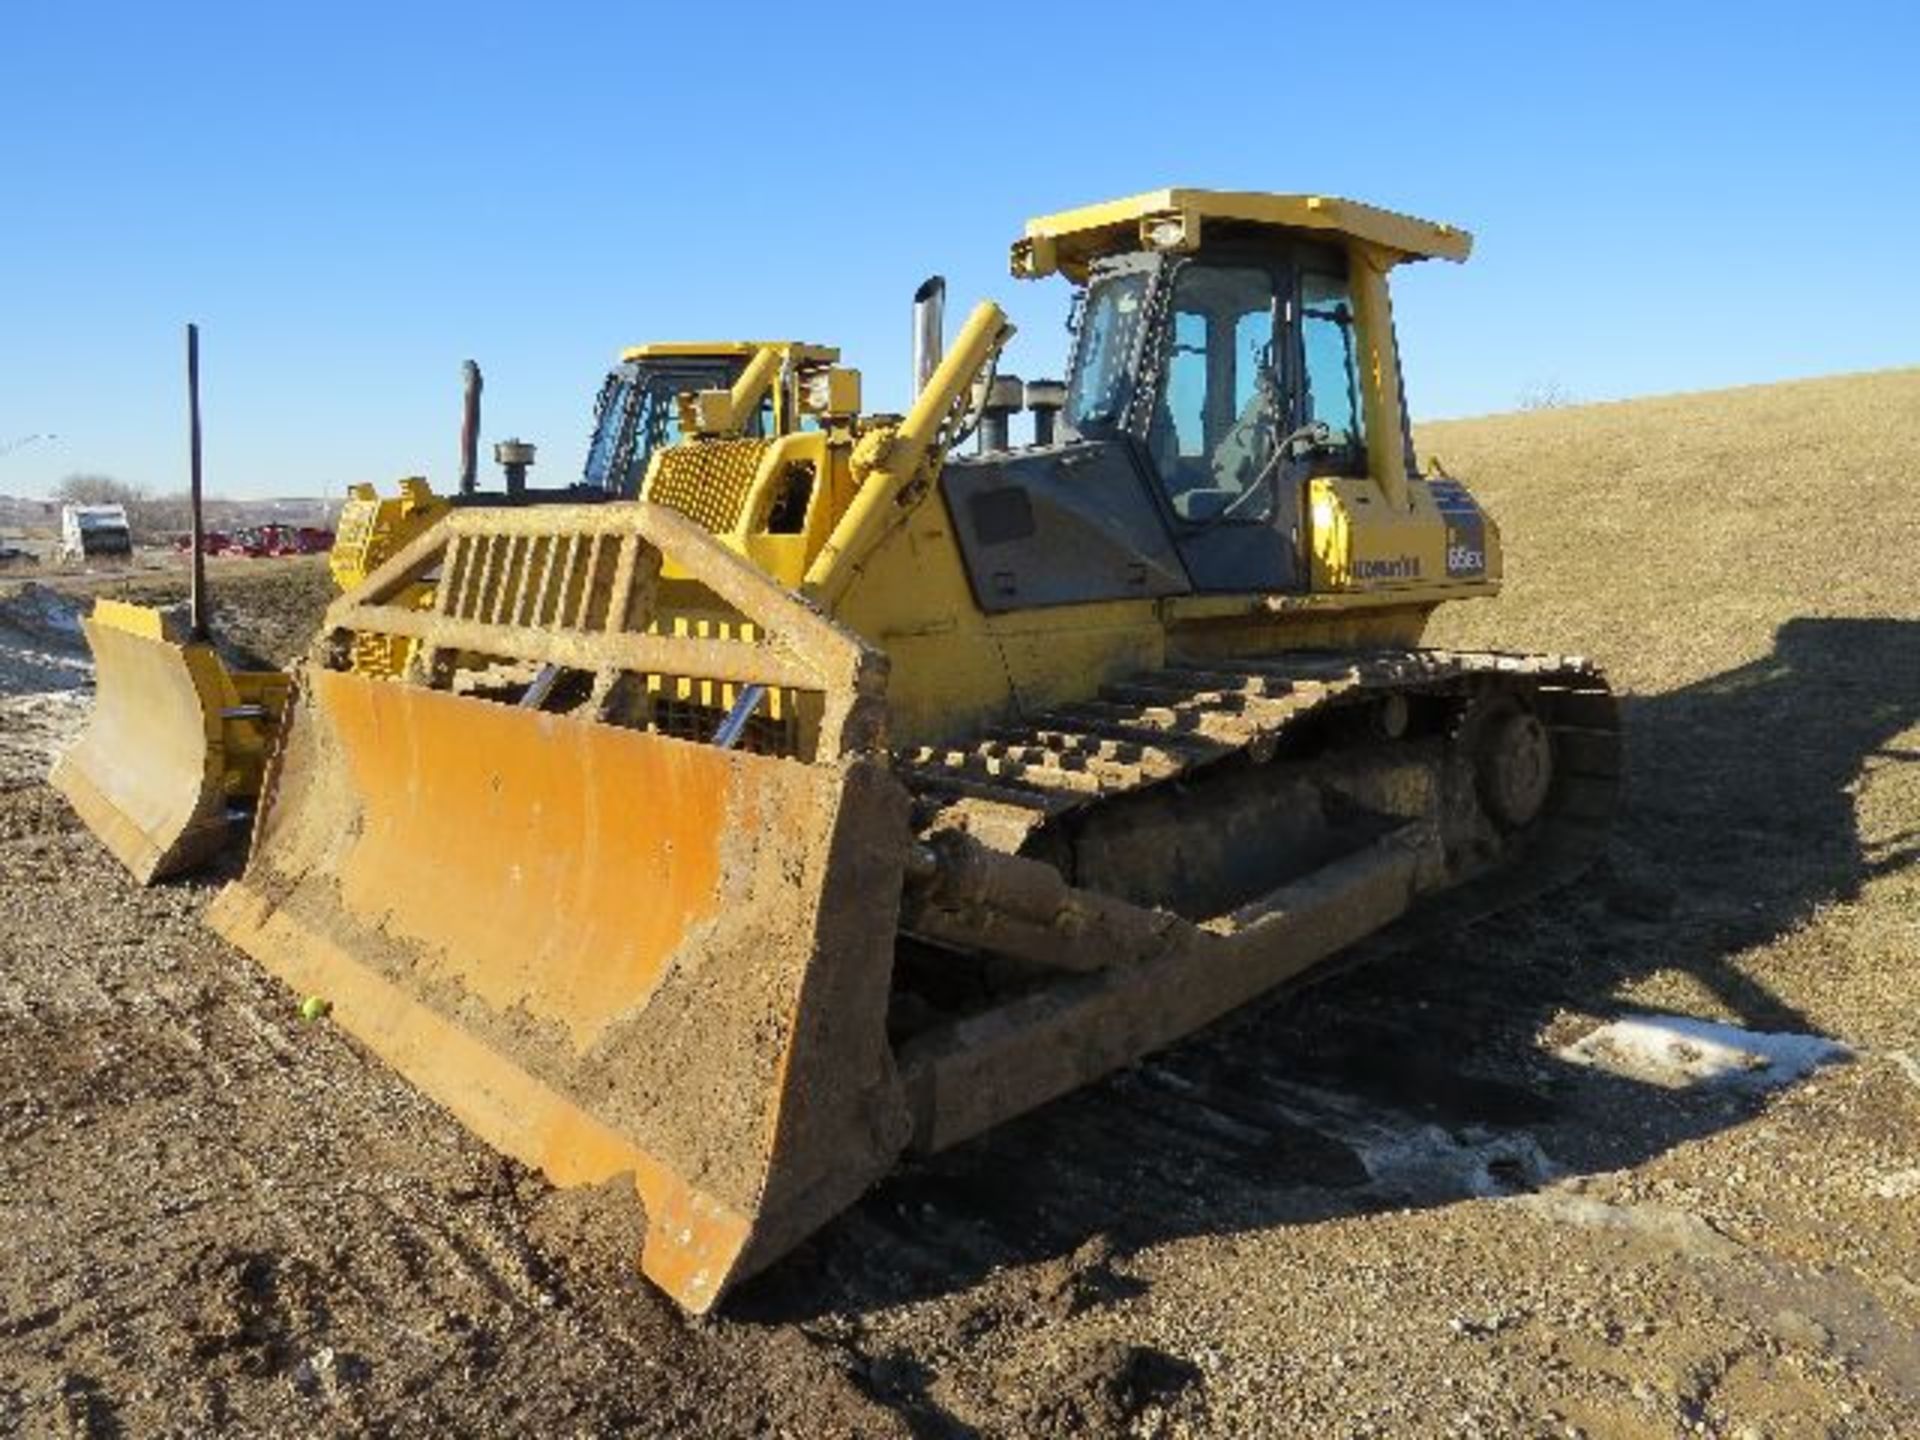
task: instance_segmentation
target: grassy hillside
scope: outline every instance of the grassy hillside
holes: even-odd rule
[[[1443,611],[1430,634],[1435,643],[1572,651],[1598,658],[1627,697],[1628,797],[1611,856],[1613,914],[1658,916],[1645,935],[1561,939],[1619,974],[1618,994],[1774,1028],[1818,1027],[1854,1040],[1908,1043],[1920,895],[1920,529],[1920,368],[1422,426],[1418,448],[1470,483],[1503,525],[1509,585],[1500,599]],[[1585,933],[1597,917],[1578,916],[1569,927]]]
[[[1477,643],[1584,652],[1606,663],[1618,686],[1635,691],[1662,690],[1704,679],[1769,654],[1776,627],[1795,617],[1920,617],[1920,368],[1424,425],[1416,437],[1423,462],[1435,455],[1486,502],[1502,525],[1509,584],[1501,600],[1444,611],[1431,638],[1437,643]]]

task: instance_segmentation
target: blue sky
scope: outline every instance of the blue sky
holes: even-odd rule
[[[905,398],[910,290],[929,271],[948,275],[953,306],[998,297],[1023,326],[1007,366],[1029,377],[1061,368],[1066,287],[1009,280],[1005,249],[1028,215],[1172,183],[1344,194],[1468,226],[1478,237],[1472,262],[1402,270],[1396,302],[1416,416],[1502,411],[1542,385],[1595,400],[1919,362],[1920,23],[1907,5],[1181,5],[1074,7],[567,5],[84,5],[0,0],[0,493],[42,494],[64,473],[96,470],[162,490],[184,486],[180,325],[201,322],[209,489],[226,494],[327,493],[420,470],[447,484],[455,467],[459,361],[475,356],[487,372],[486,437],[537,440],[546,478],[578,469],[593,389],[620,346],[645,339],[787,336],[840,344],[878,409]]]

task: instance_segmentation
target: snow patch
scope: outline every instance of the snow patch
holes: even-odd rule
[[[80,620],[86,602],[34,582],[29,582],[13,593],[0,597],[0,627],[9,628],[50,641],[65,648],[79,647],[84,641]]]
[[[1473,1127],[1456,1134],[1435,1124],[1397,1131],[1381,1125],[1364,1136],[1350,1134],[1344,1137],[1354,1150],[1376,1188],[1421,1202],[1448,1199],[1463,1195],[1496,1198],[1534,1190],[1559,1173],[1553,1163],[1531,1136],[1522,1133],[1500,1134]]]
[[[1714,1084],[1763,1089],[1789,1084],[1820,1067],[1852,1058],[1849,1047],[1823,1036],[1785,1032],[1753,1032],[1727,1024],[1680,1016],[1632,1015],[1600,1027],[1557,1052],[1563,1060],[1672,1090]]]
[[[1569,1189],[1522,1196],[1514,1202],[1522,1208],[1559,1223],[1629,1235],[1699,1259],[1728,1260],[1740,1255],[1742,1247],[1715,1229],[1707,1220],[1691,1212],[1655,1203],[1613,1204]]]

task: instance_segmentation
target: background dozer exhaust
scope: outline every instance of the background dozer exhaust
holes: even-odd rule
[[[1329,198],[1166,190],[1033,221],[1012,255],[1016,275],[1065,274],[1084,290],[1068,380],[1021,387],[997,368],[1012,327],[982,304],[944,347],[921,309],[915,401],[905,417],[860,415],[857,376],[817,347],[764,348],[727,383],[676,397],[678,440],[652,451],[637,502],[452,512],[333,604],[303,670],[267,775],[247,869],[214,902],[212,924],[494,1143],[567,1184],[631,1174],[647,1209],[644,1270],[692,1311],[795,1245],[911,1150],[953,1145],[1173,1040],[1391,924],[1473,915],[1567,878],[1603,844],[1621,773],[1616,704],[1598,671],[1580,659],[1420,648],[1434,607],[1498,590],[1499,532],[1462,484],[1413,467],[1385,277],[1400,262],[1467,254],[1463,231]],[[1026,393],[1048,410],[1037,444],[1012,447],[1004,412]],[[405,656],[395,674],[355,666],[370,647]],[[756,429],[767,408],[813,423]]]

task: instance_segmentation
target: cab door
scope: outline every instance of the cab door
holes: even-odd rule
[[[1146,427],[1145,444],[1178,552],[1198,591],[1284,591],[1304,589],[1307,575],[1302,538],[1303,466],[1279,448],[1289,431],[1298,388],[1292,377],[1297,364],[1292,342],[1296,284],[1290,267],[1264,258],[1241,261],[1209,258],[1185,261],[1174,273],[1158,341],[1161,348],[1158,394]]]

